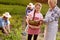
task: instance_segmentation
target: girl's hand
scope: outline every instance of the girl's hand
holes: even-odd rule
[[[40,26],[38,27],[33,27],[37,29],[41,27]]]
[[[43,20],[40,20],[40,25],[44,24],[43,23]]]
[[[34,29],[39,28],[40,28],[40,24],[39,26],[34,26],[30,25],[28,26]]]

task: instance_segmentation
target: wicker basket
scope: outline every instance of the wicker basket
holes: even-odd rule
[[[40,25],[40,21],[37,21],[29,20],[29,24],[35,26],[39,26]]]

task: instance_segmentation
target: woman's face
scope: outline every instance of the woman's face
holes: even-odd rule
[[[32,9],[32,5],[28,5],[30,6],[27,8]]]
[[[53,1],[49,1],[48,3],[50,8],[51,8],[55,7],[55,3]]]
[[[35,5],[35,10],[38,11],[40,10],[40,6],[38,4],[36,7]]]
[[[3,19],[5,20],[9,19],[8,18],[4,16]]]

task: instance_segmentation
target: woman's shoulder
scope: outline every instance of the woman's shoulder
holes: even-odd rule
[[[35,11],[30,11],[32,12],[28,13],[28,15],[32,15],[34,12]]]

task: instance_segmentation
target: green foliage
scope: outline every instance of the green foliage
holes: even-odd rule
[[[41,12],[43,15],[44,17],[46,13],[47,13],[48,9],[49,8],[47,4],[42,4],[42,7]]]
[[[25,15],[25,13],[26,9],[25,11],[26,7],[24,6],[12,5],[4,5],[0,4],[0,14],[1,14],[7,11],[11,13],[13,15],[20,14],[21,16],[21,14]],[[46,4],[42,4],[43,6],[42,5],[42,10],[41,11],[43,15],[45,15],[48,9],[48,5]]]
[[[30,0],[0,0],[0,4],[4,4],[13,5],[25,5],[25,6],[30,2],[32,1]]]
[[[55,40],[60,40],[60,32],[58,32],[57,35],[57,39]]]
[[[60,0],[58,0],[57,3],[57,4],[60,8]]]
[[[25,12],[25,8],[26,9],[24,6],[12,5],[4,5],[0,4],[0,14],[4,13],[5,12],[10,12],[12,16],[13,15],[17,15],[16,14],[20,15],[23,14],[24,16]]]
[[[20,18],[20,15],[13,15],[11,19],[10,18],[11,26],[11,32],[7,37],[5,34],[1,33],[1,30],[0,33],[0,38],[3,40],[21,40],[21,33],[22,29],[21,25],[22,21],[22,18]]]
[[[43,24],[41,27],[41,32],[44,33],[44,30],[46,26]]]

